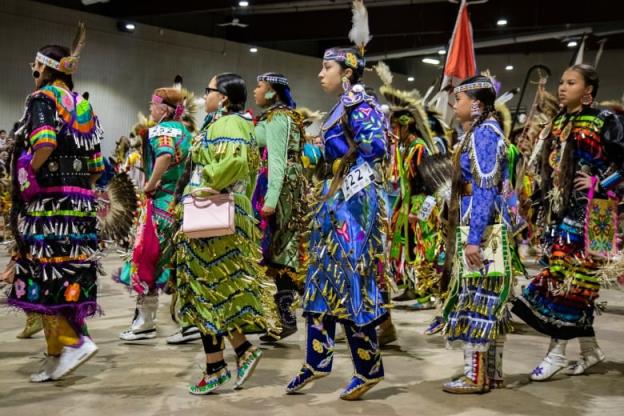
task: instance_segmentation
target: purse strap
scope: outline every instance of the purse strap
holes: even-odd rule
[[[219,192],[214,190],[214,189],[206,187],[201,187],[199,188],[194,189],[190,192],[190,196],[194,199],[199,200],[203,200],[210,199],[210,197],[216,195],[220,194]],[[200,195],[204,193],[208,193],[210,195]]]

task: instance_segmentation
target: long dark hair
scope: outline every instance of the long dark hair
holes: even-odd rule
[[[222,73],[215,76],[216,77],[217,90],[228,98],[228,111],[233,112],[241,112],[244,110],[247,99],[247,90],[245,81],[240,75],[233,73]]]
[[[459,161],[461,153],[465,151],[467,145],[470,141],[468,139],[474,130],[487,119],[492,117],[496,118],[495,104],[496,92],[493,87],[489,88],[482,88],[464,91],[466,95],[473,100],[478,100],[483,106],[483,110],[477,119],[476,118],[466,133],[464,141],[456,148],[454,157],[451,199],[448,211],[446,256],[445,261],[443,275],[440,282],[440,289],[443,293],[447,289],[453,264],[456,250],[456,228],[459,218],[460,194],[463,184]],[[484,76],[477,76],[466,79],[459,86],[475,83],[491,83],[490,79]]]
[[[70,51],[68,48],[58,45],[47,45],[41,48],[40,48],[38,52],[58,62],[60,62],[62,58],[66,57],[70,55]],[[61,72],[49,67],[46,67],[46,72],[50,74],[50,76],[44,83],[44,85],[50,84],[55,81],[59,80],[65,83],[70,90],[73,90],[74,86],[73,80],[71,75]]]
[[[567,207],[574,187],[574,178],[576,174],[576,167],[574,163],[574,156],[575,150],[574,146],[569,145],[565,147],[559,163],[559,172],[561,196],[560,212],[553,212],[552,206],[546,207],[558,218]],[[550,164],[549,156],[556,145],[557,138],[551,134],[545,141],[543,149],[540,169],[541,177],[541,186],[542,192],[545,196],[553,187],[552,174],[553,169]],[[599,84],[599,75],[593,66],[586,64],[578,64],[570,67],[565,71],[575,71],[581,74],[587,87],[593,86],[591,94],[594,100],[598,92]],[[567,109],[564,105],[560,110],[555,117],[553,121],[567,113]],[[573,116],[566,123],[573,123]],[[551,202],[547,198],[546,202],[548,206]],[[583,110],[589,107],[583,106]]]

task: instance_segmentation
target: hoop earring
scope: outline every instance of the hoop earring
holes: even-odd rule
[[[581,100],[581,104],[585,106],[591,106],[593,102],[593,98],[591,94],[585,94],[582,98]]]
[[[474,119],[478,118],[481,116],[482,112],[478,101],[473,101],[471,105],[471,117]]]
[[[344,76],[343,75],[341,82],[342,80],[342,87],[343,91],[347,92],[348,91],[351,89],[351,84],[348,77]]]

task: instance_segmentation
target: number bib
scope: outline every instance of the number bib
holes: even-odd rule
[[[431,215],[436,205],[436,201],[434,197],[432,196],[427,196],[423,202],[420,210],[417,216],[419,220],[424,221],[428,220],[428,219]]]
[[[375,173],[368,163],[364,162],[363,164],[354,169],[346,175],[341,188],[346,202],[348,200],[360,191],[372,183],[375,177]]]

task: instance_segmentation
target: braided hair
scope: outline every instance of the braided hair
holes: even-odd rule
[[[451,199],[449,204],[447,228],[447,240],[446,255],[443,274],[440,284],[440,288],[442,292],[446,291],[449,282],[455,255],[456,246],[456,228],[459,217],[459,195],[463,185],[461,171],[459,164],[461,154],[467,150],[470,142],[469,137],[484,121],[490,118],[497,118],[495,107],[496,91],[493,87],[468,90],[463,92],[472,100],[477,100],[482,104],[483,109],[479,115],[473,122],[468,130],[466,131],[465,138],[455,151],[456,152],[453,158],[454,162]],[[462,82],[460,86],[468,84],[484,82],[485,83],[491,83],[490,79],[484,76],[476,76],[467,79]]]

